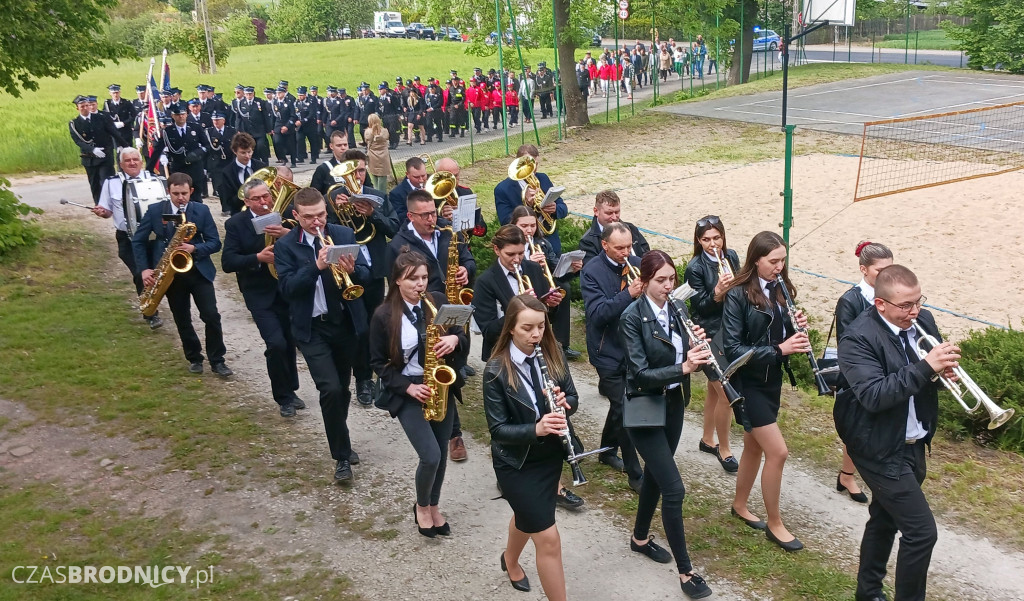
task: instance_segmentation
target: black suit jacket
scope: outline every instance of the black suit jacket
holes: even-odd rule
[[[216,166],[222,167],[235,159],[234,153],[231,148],[231,142],[236,132],[235,128],[225,125],[223,129],[223,133],[218,133],[217,128],[211,127],[205,130],[205,137],[206,141],[205,145],[209,150],[210,156]]]
[[[685,405],[690,398],[690,375],[682,373],[680,366],[676,361],[676,351],[670,336],[659,323],[645,295],[641,295],[626,308],[619,321],[619,330],[626,347],[626,394],[630,397],[643,394],[662,394],[666,386],[680,382]],[[669,316],[682,337],[684,357],[690,346],[682,321],[685,315],[679,315],[669,302]]]
[[[386,398],[377,402],[377,407],[386,408],[394,418],[405,401],[418,402],[406,394],[407,387],[414,382],[407,376],[401,374],[407,363],[404,359],[398,366],[391,362],[391,321],[392,311],[390,302],[386,301],[374,312],[370,324],[370,365],[380,379],[380,383],[385,392]],[[447,327],[443,335],[456,335],[459,341],[454,352],[440,359],[440,363],[451,366],[456,372],[456,381],[449,389],[452,394],[451,402],[464,383],[461,375],[458,371],[459,358],[468,354],[469,344],[468,338],[462,326]],[[431,301],[437,309],[448,301],[442,293],[431,292]],[[424,316],[429,315],[421,300],[420,307]]]
[[[483,341],[481,347],[481,360],[488,361],[494,345],[500,334],[508,304],[517,293],[512,290],[508,282],[507,272],[496,259],[493,264],[481,274],[474,284],[474,294],[472,304],[474,308],[474,318],[483,335]],[[540,297],[547,293],[550,289],[540,267],[531,261],[522,261],[523,273],[528,276],[535,288],[536,295]]]
[[[873,307],[862,294],[859,287],[855,286],[843,294],[837,303],[835,311],[835,329],[837,342],[846,333],[848,328],[856,319],[861,314]]]
[[[176,124],[168,125],[161,134],[154,145],[153,153],[147,161],[146,169],[151,171],[155,168],[161,154],[166,150],[168,158],[168,166],[172,172],[187,171],[194,165],[201,169],[205,155],[205,136],[201,128],[188,121],[185,126],[185,133],[184,138],[180,135]]]
[[[270,272],[268,265],[257,260],[256,255],[265,248],[265,235],[256,233],[252,223],[253,213],[248,210],[234,215],[225,222],[225,231],[222,258],[222,268],[225,273],[236,273],[238,285],[247,306],[250,310],[266,309],[274,305],[276,300],[280,298],[278,287],[278,281]]]
[[[702,250],[699,255],[690,260],[685,270],[684,281],[689,284],[695,293],[689,300],[689,305],[695,321],[704,329],[708,338],[713,337],[720,330],[723,303],[715,301],[714,290],[718,283],[719,277],[719,268],[717,263],[707,257]],[[737,254],[731,249],[726,249],[726,257],[733,270],[734,274],[739,272],[740,263]]]
[[[279,287],[289,306],[293,337],[300,342],[308,342],[311,337],[311,328],[316,280],[321,277],[329,303],[332,296],[327,294],[326,286],[336,286],[330,268],[322,270],[317,269],[313,248],[302,241],[302,228],[295,227],[275,244],[275,266],[278,273]],[[362,298],[357,299],[340,301],[357,335],[365,331],[369,323]],[[356,243],[351,229],[343,226],[327,224],[327,233],[337,245]],[[369,279],[369,269],[362,255],[358,253],[355,270],[350,276],[355,284],[367,283]]]
[[[942,385],[931,381],[934,372],[924,360],[908,364],[901,339],[891,331],[877,311],[873,309],[862,313],[855,319],[839,342],[838,352],[839,364],[847,384],[838,390],[833,412],[837,431],[858,469],[865,469],[889,478],[898,479],[903,465],[903,456],[907,449],[905,442],[909,400],[913,396],[917,418],[928,432],[924,443],[929,443],[936,430],[938,411],[938,388]],[[930,312],[922,309],[916,321],[931,335],[941,340]]]
[[[88,119],[79,116],[69,122],[69,131],[73,142],[80,148],[81,164],[88,167],[98,166],[114,158],[114,145],[124,146],[121,136],[109,116],[102,113],[96,113]],[[106,158],[98,158],[92,153],[97,147],[106,153]]]
[[[579,245],[579,250],[584,250],[586,254],[583,260],[585,265],[593,258],[603,251],[601,243],[601,232],[596,217],[594,217],[590,228],[581,239]],[[635,225],[627,222],[621,222],[628,227],[632,235],[633,252],[637,257],[641,257],[650,250],[650,246],[642,234]]]
[[[231,208],[233,214],[241,211],[244,206],[244,202],[238,199],[238,192],[242,185],[240,177],[241,171],[233,159],[221,168],[222,175],[218,192],[220,198],[225,200]],[[250,163],[251,173],[254,173],[260,169],[268,167],[265,163],[256,159],[251,159]],[[290,212],[283,217],[291,218]]]
[[[438,252],[436,257],[415,231],[408,229],[407,225],[403,225],[394,236],[388,246],[386,256],[386,263],[389,273],[402,247],[408,246],[424,255],[427,259],[429,276],[427,288],[432,291],[446,292],[445,280],[448,266],[448,251],[452,236],[451,232],[441,230],[438,241]],[[458,249],[459,265],[466,267],[471,283],[475,277],[476,269],[475,260],[466,243],[460,243]],[[446,226],[447,222],[439,220],[438,226]]]
[[[625,352],[619,331],[619,319],[625,309],[634,300],[630,295],[627,288],[621,290],[622,275],[607,259],[605,254],[602,250],[596,260],[583,266],[581,273],[581,290],[584,302],[586,319],[586,336],[589,359],[594,368],[612,371],[625,369]],[[629,263],[638,267],[641,259],[636,256],[629,256]]]
[[[406,177],[388,193],[388,199],[395,211],[400,223],[407,221],[407,200],[408,194],[413,190],[412,186],[407,177]]]
[[[114,106],[112,99],[105,100],[103,108],[104,112],[108,113],[113,121],[124,123],[124,128],[131,129],[135,119],[137,112],[132,102],[123,98]]]
[[[140,272],[147,269],[153,269],[164,253],[168,243],[174,235],[177,227],[173,224],[163,224],[162,216],[173,211],[171,201],[163,201],[149,207],[132,238],[132,246],[136,264]],[[194,263],[193,269],[212,282],[217,272],[210,256],[219,251],[222,245],[216,225],[207,206],[201,203],[189,202],[185,209],[187,221],[196,224],[197,232],[189,243],[195,246],[192,256]],[[150,249],[151,233],[153,237],[153,243]]]
[[[332,156],[331,158],[317,166],[311,180],[310,187],[318,190],[322,194],[326,195],[329,188],[333,185],[337,183],[330,173],[331,169],[339,164],[338,160]],[[329,216],[331,212],[329,209]]]
[[[361,192],[384,199],[381,209],[375,209],[369,220],[376,232],[374,236],[366,245],[371,261],[371,279],[381,279],[389,277],[393,260],[389,261],[388,256],[388,241],[395,236],[399,227],[399,220],[394,210],[388,201],[385,193],[371,187],[364,185]],[[336,218],[333,212],[329,210],[328,215],[329,221],[333,223]],[[369,232],[359,232],[358,236],[361,240]]]

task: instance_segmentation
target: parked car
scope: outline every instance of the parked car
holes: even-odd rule
[[[343,39],[346,38],[351,38],[352,36],[352,31],[350,27],[346,26],[342,28],[341,32],[341,36]]]
[[[603,42],[602,37],[595,32],[592,36],[591,43],[590,42],[591,47],[601,47]]]
[[[442,40],[462,42],[462,35],[456,28],[441,26],[436,29],[438,38]]]
[[[781,37],[775,32],[771,30],[765,30],[754,27],[753,52],[764,51],[773,51],[777,50],[781,42]]]
[[[492,31],[488,36],[485,41],[486,44],[493,45],[497,42],[498,36],[497,31]],[[509,46],[513,45],[513,37],[511,32],[505,31],[503,34],[504,44]],[[520,36],[516,36],[517,40],[520,45],[524,44],[525,40]]]
[[[410,38],[425,39],[436,40],[435,31],[433,27],[427,26],[421,23],[415,22],[416,23],[411,23],[406,27],[407,37]]]
[[[376,37],[374,31],[371,29],[361,29],[361,34],[363,38],[372,38]]]

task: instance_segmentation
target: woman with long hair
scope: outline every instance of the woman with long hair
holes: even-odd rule
[[[380,116],[375,113],[368,116],[368,126],[366,134],[367,150],[367,170],[371,177],[372,187],[383,192],[387,192],[387,176],[390,170],[389,132],[383,125]]]
[[[653,427],[629,427],[627,431],[637,451],[645,462],[643,483],[640,489],[637,513],[630,545],[631,549],[661,563],[668,563],[675,556],[682,591],[693,600],[713,594],[704,579],[693,570],[686,546],[682,509],[685,490],[674,457],[682,431],[685,409],[690,399],[690,374],[698,370],[710,360],[711,351],[691,345],[682,320],[686,318],[667,299],[676,286],[676,270],[672,259],[662,250],[650,250],[640,261],[640,277],[644,292],[623,311],[619,324],[620,334],[626,345],[626,406],[639,396],[655,397],[665,415],[664,425]],[[662,503],[662,521],[672,554],[654,543],[648,531],[660,496]],[[704,336],[699,328],[695,335]]]
[[[796,330],[806,327],[806,318],[798,311],[795,325],[788,319],[785,298],[779,285],[786,285],[792,298],[796,298],[796,290],[789,279],[786,262],[787,248],[783,239],[775,232],[763,231],[754,236],[749,244],[743,267],[725,291],[722,321],[723,344],[727,360],[733,361],[753,349],[750,359],[730,380],[746,400],[733,406],[736,418],[744,427],[744,447],[737,476],[736,490],[731,513],[752,528],[764,530],[767,538],[787,551],[801,550],[804,546],[783,524],[780,509],[780,499],[783,470],[789,452],[776,420],[780,406],[784,366],[789,374],[789,355],[806,353],[812,350],[807,334]],[[767,524],[756,517],[748,508],[749,496],[763,457],[764,463],[761,478],[761,489],[767,515]]]
[[[875,293],[874,289],[875,279],[882,269],[893,264],[894,259],[892,251],[884,245],[862,240],[855,249],[855,255],[858,259],[862,280],[841,296],[837,303],[835,311],[835,329],[837,342],[844,334],[848,326],[863,312],[874,305]],[[841,468],[837,476],[836,487],[838,492],[846,491],[852,500],[861,503],[868,503],[868,497],[860,488],[854,475],[855,467],[844,444]]]
[[[418,130],[418,136],[420,141],[420,145],[425,145],[427,140],[426,131],[426,122],[425,117],[426,105],[417,88],[415,86],[408,88],[408,95],[405,100],[405,114],[408,134],[407,145],[411,146]]]
[[[714,339],[716,353],[724,363],[724,355],[720,349],[720,339],[715,339],[721,327],[723,304],[720,298],[739,270],[739,260],[737,254],[727,246],[724,224],[718,216],[708,215],[696,221],[694,236],[694,255],[686,267],[684,279],[695,292],[690,299],[690,308],[695,322],[703,328],[708,338]],[[740,466],[729,445],[729,432],[732,414],[721,383],[713,370],[707,369],[708,386],[703,411],[703,432],[698,446],[700,451],[714,455],[726,472],[735,473]],[[718,444],[714,444],[716,431],[718,436]],[[726,261],[727,266],[722,264],[722,260]]]
[[[529,581],[518,560],[528,540],[533,540],[536,550],[537,569],[546,597],[553,601],[565,601],[566,592],[559,531],[555,523],[556,489],[565,456],[561,434],[570,427],[566,419],[578,409],[578,396],[560,347],[548,326],[545,305],[531,295],[518,295],[509,302],[503,327],[483,374],[483,404],[490,433],[492,461],[500,490],[514,512],[508,526],[508,540],[500,558],[501,569],[507,572],[513,588],[522,591],[530,591]],[[537,350],[538,346],[547,365],[547,373],[553,385],[549,393],[546,389]],[[564,415],[549,408],[552,401],[564,410]]]
[[[424,382],[425,355],[432,351],[440,364],[456,365],[455,355],[467,353],[469,344],[463,328],[456,326],[447,327],[432,349],[425,348],[427,326],[431,324],[434,316],[423,298],[428,298],[435,309],[446,302],[444,294],[427,292],[428,270],[426,257],[405,246],[396,258],[392,271],[392,286],[384,303],[377,308],[370,323],[370,364],[379,377],[383,391],[376,404],[398,419],[419,458],[415,474],[416,500],[414,506],[414,517],[419,534],[431,538],[450,535],[451,528],[439,508],[440,495],[446,469],[448,445],[453,427],[455,392],[462,382],[458,379],[447,390],[447,408],[442,421],[428,421],[423,414],[423,405],[431,399],[432,390]]]

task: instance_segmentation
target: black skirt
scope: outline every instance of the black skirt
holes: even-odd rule
[[[513,511],[516,528],[525,533],[535,533],[544,531],[555,524],[556,495],[564,458],[560,440],[554,436],[547,436],[542,444],[533,444],[523,465],[519,470],[504,464],[494,466],[497,480],[503,497],[509,504]]]
[[[782,385],[782,367],[774,366],[768,369],[767,379],[763,369],[757,369],[758,375],[751,377],[744,374],[731,380],[734,386],[744,397],[744,401],[733,405],[734,415],[737,423],[741,424],[746,432],[750,432],[753,428],[765,426],[776,423],[780,407],[780,401]]]

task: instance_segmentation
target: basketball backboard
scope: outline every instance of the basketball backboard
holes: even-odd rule
[[[855,21],[855,14],[856,0],[804,0],[804,8],[803,13],[805,26],[810,26],[827,20],[832,26],[853,26]]]

